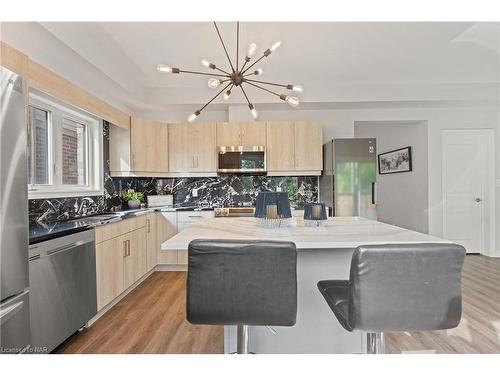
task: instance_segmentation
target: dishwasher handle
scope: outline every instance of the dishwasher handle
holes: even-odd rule
[[[88,242],[89,241],[85,241],[81,240],[68,245],[63,246],[58,248],[47,251],[46,254],[48,256],[58,253],[66,251],[82,245]]]
[[[23,308],[24,302],[25,301],[21,301],[17,303],[2,310],[0,310],[0,327],[4,324],[18,312]]]

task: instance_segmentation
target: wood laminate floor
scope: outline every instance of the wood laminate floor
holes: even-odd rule
[[[89,328],[75,335],[55,350],[56,353],[223,353],[223,328],[216,326],[194,326],[185,321],[185,272],[155,272]],[[455,329],[431,332],[393,333],[386,334],[386,352],[391,353],[500,353],[500,260],[477,255],[467,255],[463,273],[463,313],[460,325]]]
[[[82,332],[76,334],[56,349],[55,353],[169,353],[174,354],[223,353],[223,326],[192,325],[185,320],[185,310],[186,298],[185,294],[186,272],[155,272],[145,280],[91,326]]]
[[[428,332],[394,333],[386,334],[386,352],[393,353],[500,353],[500,259],[487,257],[479,255],[467,255],[465,261],[462,278],[462,318],[458,327],[448,330]]]

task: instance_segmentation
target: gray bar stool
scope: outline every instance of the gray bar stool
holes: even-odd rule
[[[223,325],[238,325],[237,354],[248,354],[248,326],[292,326],[296,323],[297,307],[297,278],[296,274],[297,254],[295,244],[291,242],[224,240],[204,240],[200,239],[190,242],[188,249],[187,310],[187,320],[194,324]]]
[[[318,282],[318,287],[340,324],[348,331],[359,330],[367,333],[367,351],[371,354],[384,353],[383,331],[415,331],[436,330],[454,328],[459,324],[461,316],[461,275],[466,251],[462,246],[451,244],[387,244],[381,245],[359,246],[352,255],[349,280],[327,280]]]

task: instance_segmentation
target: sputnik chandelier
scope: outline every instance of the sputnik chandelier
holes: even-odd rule
[[[254,105],[250,101],[243,86],[246,84],[267,92],[278,97],[293,107],[299,106],[299,98],[285,94],[277,93],[263,86],[274,86],[281,87],[294,92],[303,92],[302,86],[290,84],[280,84],[271,82],[252,79],[253,76],[260,76],[263,72],[263,68],[254,68],[254,66],[264,58],[268,57],[281,45],[281,41],[277,41],[269,48],[264,51],[261,57],[256,60],[247,67],[255,53],[257,48],[256,43],[249,43],[242,67],[239,66],[239,22],[236,23],[236,65],[233,64],[227,50],[216,22],[213,22],[219,38],[229,63],[230,67],[230,71],[221,69],[213,63],[205,59],[201,61],[202,65],[210,69],[220,72],[220,74],[207,73],[197,71],[185,70],[161,64],[157,64],[157,70],[162,73],[167,73],[178,74],[183,73],[210,76],[208,80],[208,87],[215,89],[222,85],[225,85],[217,94],[204,105],[193,113],[187,117],[188,122],[193,122],[207,106],[223,93],[224,100],[228,100],[234,87],[240,88],[247,102],[251,113],[254,119],[258,118],[258,113]]]

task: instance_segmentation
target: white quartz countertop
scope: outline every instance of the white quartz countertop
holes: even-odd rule
[[[329,218],[325,226],[317,227],[308,227],[302,218],[293,218],[289,226],[278,228],[270,228],[262,227],[254,217],[240,217],[236,218],[212,218],[199,220],[165,242],[161,246],[161,250],[185,250],[193,239],[231,239],[254,240],[284,240],[294,242],[298,249],[354,248],[360,245],[394,243],[451,243],[451,241],[372,220],[356,217],[339,217]]]

